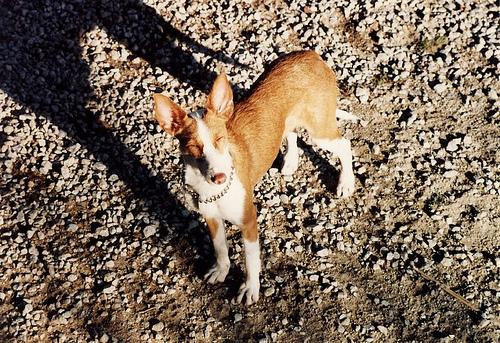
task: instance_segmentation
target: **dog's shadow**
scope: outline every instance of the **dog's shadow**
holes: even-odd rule
[[[335,194],[337,189],[339,180],[340,172],[333,164],[333,159],[328,159],[324,157],[320,154],[313,150],[313,146],[304,141],[302,138],[298,138],[297,142],[297,146],[303,150],[305,157],[309,159],[313,164],[318,171],[318,176],[319,180],[323,185],[328,192]]]

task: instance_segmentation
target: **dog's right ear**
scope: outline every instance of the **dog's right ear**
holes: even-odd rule
[[[186,124],[186,120],[187,116],[185,111],[168,97],[159,93],[153,94],[154,102],[154,106],[155,118],[159,123],[162,128],[168,133],[174,136],[178,134],[182,131]]]
[[[219,115],[227,119],[233,114],[234,105],[233,104],[233,93],[231,87],[231,85],[228,80],[226,75],[223,71],[222,73],[218,75],[213,85],[210,93],[207,100],[206,108],[214,113]]]

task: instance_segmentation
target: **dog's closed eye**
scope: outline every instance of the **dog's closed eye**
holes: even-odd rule
[[[214,141],[214,144],[215,148],[220,149],[222,143],[223,144],[225,140],[225,137],[223,136],[217,136]]]

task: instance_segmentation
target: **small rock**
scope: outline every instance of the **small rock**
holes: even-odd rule
[[[22,313],[24,315],[31,313],[33,309],[33,306],[29,303],[25,305],[23,310]]]
[[[443,261],[442,259],[441,264],[447,267],[450,267],[452,264],[452,259],[448,258],[443,258]]]
[[[109,231],[106,227],[102,227],[98,229],[97,228],[96,233],[98,236],[107,237],[109,236]]]
[[[100,341],[102,343],[107,343],[109,340],[109,336],[105,333],[101,336]]]
[[[314,274],[310,276],[309,279],[314,282],[317,282],[319,280],[319,276],[320,275]]]
[[[329,249],[325,248],[326,249],[319,250],[316,254],[321,257],[325,257],[329,255],[330,253]]]
[[[160,332],[163,331],[164,327],[164,324],[161,322],[159,322],[157,323],[152,326],[152,330],[156,332]]]
[[[64,319],[68,319],[72,316],[72,312],[70,311],[65,311],[62,315],[62,316]]]
[[[370,94],[370,90],[366,88],[363,88],[359,87],[356,89],[356,93],[355,93],[361,103],[364,104],[368,103],[368,101]]]
[[[155,234],[157,230],[156,226],[150,225],[146,227],[145,227],[143,231],[145,238],[149,238],[149,237],[154,235]]]
[[[102,171],[106,170],[107,169],[105,165],[103,163],[99,162],[98,162],[94,164],[94,166],[97,170]]]
[[[264,292],[264,294],[267,298],[268,297],[274,294],[275,290],[273,287],[271,287],[267,288]]]
[[[461,144],[461,140],[460,138],[456,138],[449,141],[446,147],[446,150],[450,152],[454,152],[454,151],[458,150],[459,146],[460,142]]]
[[[108,287],[103,289],[103,293],[108,294],[114,293],[116,288],[114,288],[116,287],[112,285]]]
[[[439,83],[435,85],[434,88],[435,91],[440,94],[447,90],[447,85],[442,83]]]
[[[377,329],[382,333],[385,335],[389,334],[388,333],[388,329],[384,326],[380,325],[376,327],[378,328]]]
[[[451,178],[456,177],[459,173],[458,171],[454,170],[451,170],[447,171],[442,175],[447,178]]]

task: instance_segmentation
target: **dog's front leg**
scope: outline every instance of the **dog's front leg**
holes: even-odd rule
[[[228,251],[225,230],[223,220],[219,218],[205,218],[213,244],[216,258],[216,262],[212,268],[205,274],[205,278],[209,283],[222,282],[224,281],[228,273],[230,265],[230,261],[228,255]]]
[[[241,285],[237,299],[238,304],[246,297],[246,304],[250,305],[258,301],[259,297],[260,282],[259,277],[261,267],[259,242],[258,237],[258,231],[255,207],[251,201],[246,206],[244,222],[241,226],[245,255],[246,278],[245,282]]]

